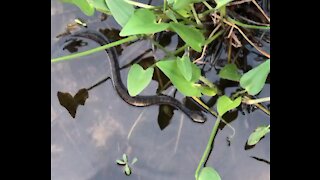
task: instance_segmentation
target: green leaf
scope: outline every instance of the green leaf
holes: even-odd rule
[[[188,6],[190,5],[188,4],[196,3],[204,1],[205,0],[175,0],[175,2],[173,6],[173,9],[178,10],[178,9],[182,9]]]
[[[176,70],[178,69],[177,65],[176,60],[169,60],[165,59],[167,60],[162,60],[156,63],[157,67],[159,67],[162,72],[170,79],[173,85],[177,88],[179,92],[186,96],[193,96],[200,97],[201,93],[199,89],[194,84],[195,82],[199,80],[200,74],[200,70],[196,65],[192,63],[191,65],[192,71],[192,77],[190,81],[187,81],[180,71]]]
[[[124,170],[125,174],[129,176],[131,173],[131,169],[128,165],[127,163],[124,167]]]
[[[90,4],[89,4],[87,0],[61,0],[62,2],[67,3],[73,4],[77,6],[84,14],[88,16],[92,16],[94,13],[94,7]]]
[[[178,23],[178,22],[172,10],[169,9],[165,11],[165,14],[173,21],[177,23]]]
[[[134,157],[131,163],[131,165],[135,164],[138,160],[135,156],[135,159]]]
[[[251,146],[257,144],[263,136],[267,135],[266,134],[270,132],[270,126],[261,126],[257,128],[256,128],[254,132],[249,136],[247,144]]]
[[[141,8],[136,10],[125,26],[124,26],[119,35],[122,36],[126,36],[138,34],[150,34],[162,31],[168,28],[170,24],[164,23],[156,23],[156,17],[152,10],[151,12],[150,10]]]
[[[217,89],[216,88],[212,88],[207,86],[200,86],[199,88],[202,94],[209,96],[215,96],[217,93]]]
[[[205,167],[201,170],[198,180],[221,180],[221,178],[217,171],[211,167]]]
[[[186,18],[190,17],[192,13],[191,14],[191,10],[190,6],[188,6],[183,9],[176,10],[177,12],[178,13],[185,18]]]
[[[255,95],[259,93],[262,89],[264,85],[268,75],[270,71],[270,59],[268,59],[268,60],[256,67],[252,69],[243,75],[240,80],[240,86],[246,90],[250,95]]]
[[[241,75],[238,70],[235,64],[228,64],[226,65],[220,70],[219,75],[220,78],[226,79],[239,82],[239,81],[241,77]]]
[[[170,26],[183,40],[184,41],[191,47],[198,52],[201,52],[202,50],[202,45],[204,44],[205,40],[205,39],[202,33],[197,29],[193,27],[191,27],[178,23],[171,22],[170,25]]]
[[[217,108],[218,114],[222,117],[226,112],[235,108],[239,106],[241,102],[241,97],[239,97],[233,101],[228,97],[229,96],[224,95],[220,97],[219,97],[217,101]]]
[[[192,69],[191,64],[192,64],[189,57],[188,56],[184,56],[181,58],[178,57],[176,61],[177,63],[178,68],[183,76],[184,76],[187,81],[190,81],[192,77]]]
[[[122,160],[118,159],[117,161],[116,159],[116,163],[120,165],[125,165],[127,163]]]
[[[232,0],[215,0],[215,1],[217,4],[215,8],[216,10],[222,7],[223,6],[227,5],[229,2],[234,1]]]
[[[105,1],[106,0],[88,0],[89,4],[90,4],[99,11],[105,13],[109,13],[110,11]]]
[[[128,158],[126,154],[123,154],[123,161],[127,163],[128,162]]]
[[[135,96],[137,95],[145,89],[148,85],[151,82],[154,70],[154,68],[152,67],[147,68],[149,69],[144,70],[140,65],[136,64],[135,64],[131,66],[131,67],[128,74],[127,85],[130,96]]]
[[[123,0],[105,0],[105,1],[111,12],[111,13],[117,22],[117,23],[123,27],[128,22],[129,18],[133,15],[134,11],[134,9],[133,5],[127,3]]]

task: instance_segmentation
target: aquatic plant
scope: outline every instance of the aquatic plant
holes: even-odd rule
[[[210,1],[200,0],[164,0],[162,6],[154,6],[130,0],[60,0],[63,2],[73,4],[80,8],[82,12],[88,16],[92,16],[96,10],[113,17],[122,28],[119,34],[122,39],[90,50],[52,59],[52,63],[60,62],[87,55],[112,47],[141,39],[148,39],[152,41],[154,46],[164,51],[167,55],[145,69],[140,64],[133,64],[130,68],[127,80],[127,85],[130,96],[135,96],[141,93],[150,83],[155,72],[155,68],[159,69],[169,78],[170,82],[179,92],[185,96],[191,97],[217,118],[209,138],[207,146],[196,170],[195,175],[195,180],[217,180],[221,179],[219,173],[212,167],[205,166],[205,160],[208,159],[220,121],[224,122],[223,115],[227,112],[236,108],[242,103],[256,106],[265,112],[270,115],[270,112],[259,103],[267,101],[271,101],[269,97],[258,99],[252,98],[256,95],[263,89],[270,71],[270,55],[253,42],[246,34],[252,30],[266,31],[270,29],[269,23],[270,19],[264,12],[255,0],[245,1],[221,0]],[[238,82],[240,90],[234,92],[231,97],[222,94],[218,86],[202,75],[198,64],[207,63],[203,61],[209,45],[210,45],[220,38],[225,38],[228,45],[228,57],[227,64],[222,67],[218,75],[222,79]],[[232,60],[232,50],[242,46],[240,39],[254,47],[257,52],[264,57],[264,61],[257,66],[246,72],[239,68],[234,60]],[[255,5],[265,19],[267,23],[256,22],[247,18],[237,19],[232,14],[232,6],[241,5],[249,2]],[[154,40],[156,34],[169,31],[175,33],[180,37],[184,44],[173,51],[169,51],[158,42]],[[257,128],[248,138],[248,145],[255,145],[264,136],[270,132],[270,125],[257,127]],[[208,107],[199,98],[203,96],[219,96],[217,103],[217,113],[212,109]],[[124,165],[124,171],[127,175],[131,174],[131,170],[127,162],[127,156],[125,154],[123,160],[117,160],[118,164]],[[196,59],[195,55],[200,55]],[[80,24],[84,22],[77,22]]]

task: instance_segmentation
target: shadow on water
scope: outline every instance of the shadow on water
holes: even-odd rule
[[[51,180],[67,180],[71,179],[86,180],[115,179],[152,180],[194,180],[194,172],[205,148],[207,141],[216,118],[207,113],[208,119],[204,124],[196,124],[191,121],[180,111],[165,105],[140,108],[130,106],[119,97],[112,86],[111,80],[92,87],[96,83],[110,75],[105,52],[99,52],[91,55],[72,60],[51,65]],[[236,131],[229,145],[226,139],[234,132],[222,122],[215,140],[213,152],[207,162],[207,166],[212,166],[217,170],[223,179],[242,180],[270,179],[270,161],[270,136],[266,136],[254,147],[248,148],[244,147],[251,132],[260,125],[269,123],[269,116],[257,109],[251,110],[243,109],[243,114],[239,111],[231,111],[222,116]],[[67,4],[62,4],[58,1],[52,1],[52,43],[52,56],[57,57],[97,47],[97,44],[89,41],[76,39],[59,45],[56,35],[64,31],[66,25],[78,17],[88,20],[88,28],[98,30],[108,37],[118,41],[119,26],[109,17],[103,21],[95,22],[101,16],[97,13],[92,17],[86,17],[74,6]],[[138,63],[145,68],[150,67],[161,56],[160,49],[152,49],[149,41],[142,40],[117,47],[121,69],[122,82],[126,82],[128,71],[131,64]],[[203,65],[203,74],[222,89],[223,93],[228,95],[238,89],[238,84],[227,80],[222,80],[216,76],[226,59],[226,49],[222,39],[209,48],[207,60],[216,62],[214,67]],[[195,110],[202,110],[192,99],[184,97],[169,84],[169,79],[157,67],[150,85],[142,92],[143,96],[163,93],[172,95],[182,102],[189,108]],[[261,62],[261,57],[254,53],[254,50],[247,47],[243,47],[235,50],[235,64],[246,72]],[[126,177],[121,166],[116,165],[115,160],[121,158],[123,153],[128,154],[129,158],[138,157],[138,162],[132,166],[132,175]],[[159,34],[160,44],[174,48],[182,46],[182,41],[170,32]],[[216,97],[204,97],[203,101],[210,107],[215,108],[217,99]],[[257,96],[257,98],[269,96],[269,85]],[[266,103],[265,106],[269,109],[270,104]],[[200,57],[196,52],[193,56]],[[270,83],[270,76],[266,81]]]

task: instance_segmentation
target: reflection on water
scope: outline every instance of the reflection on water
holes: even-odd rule
[[[84,106],[78,106],[76,117],[72,118],[66,109],[61,106],[57,96],[57,92],[69,92],[73,97],[81,88],[87,88],[109,75],[109,70],[105,52],[99,52],[91,55],[51,65],[51,179],[56,180],[103,180],[107,179],[168,180],[193,180],[195,170],[204,150],[215,120],[214,116],[208,116],[207,122],[203,124],[194,123],[180,111],[175,111],[169,124],[162,131],[159,127],[158,120],[159,106],[140,108],[130,106],[119,97],[113,88],[110,80],[90,90]],[[227,117],[236,131],[235,137],[231,141],[230,147],[226,139],[234,132],[227,126],[221,125],[222,130],[218,132],[215,142],[214,149],[206,165],[216,168],[224,180],[265,180],[270,179],[270,167],[268,163],[270,159],[270,140],[268,135],[252,149],[245,150],[246,141],[250,134],[257,126],[269,124],[269,117],[258,109],[250,113],[232,112]],[[86,17],[74,6],[67,4],[62,4],[58,1],[52,0],[51,18],[52,28],[51,36],[52,58],[71,53],[67,49],[63,50],[55,36],[64,31],[65,26],[77,17],[93,21],[100,18],[98,13],[93,17]],[[150,48],[150,42],[142,41],[130,45],[122,50],[122,54],[119,58],[121,66],[126,65]],[[138,157],[138,162],[132,166],[133,174],[129,176],[125,175],[121,166],[116,164],[115,160],[121,158],[123,153],[128,154],[129,158]],[[96,29],[101,28],[119,28],[111,17],[104,21],[88,23],[88,28]],[[153,81],[142,94],[154,94],[158,88],[158,81]],[[88,42],[87,46],[77,46],[78,52],[98,46],[94,43]],[[129,68],[124,68],[121,72],[123,82],[126,82],[126,76]],[[269,95],[269,86],[267,86],[259,96],[264,97]],[[234,91],[236,87],[230,85],[225,88],[226,94]],[[205,75],[214,80],[214,69]],[[247,57],[248,62],[253,63],[256,55]],[[182,94],[177,93],[176,99],[183,100]],[[153,54],[148,53],[143,57],[146,58]],[[165,92],[173,92],[171,87]],[[177,44],[172,36],[172,43]],[[211,104],[215,104],[216,99],[213,99]],[[162,109],[167,112],[170,117],[170,111]]]

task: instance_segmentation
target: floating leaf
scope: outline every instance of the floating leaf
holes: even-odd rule
[[[129,19],[133,14],[134,13],[134,9],[133,5],[127,3],[123,0],[105,0],[105,1],[111,12],[111,13],[116,21],[117,21],[117,23],[123,27],[125,26]]]
[[[228,4],[230,2],[234,0],[215,0],[215,1],[217,4],[215,8],[216,10]]]
[[[88,97],[89,97],[88,90],[86,88],[82,88],[84,89],[81,89],[75,94],[74,99],[77,103],[81,105],[85,105],[85,102]]]
[[[192,71],[192,77],[190,81],[187,81],[178,69],[177,64],[175,60],[162,60],[156,63],[156,64],[165,75],[170,79],[173,84],[178,90],[180,92],[186,96],[193,96],[200,97],[201,93],[199,89],[193,84],[199,79],[200,75],[200,69],[194,64],[191,65]]]
[[[205,167],[201,170],[198,180],[221,180],[221,178],[217,171],[211,167]]]
[[[226,65],[220,70],[219,75],[220,78],[226,79],[239,82],[239,81],[241,77],[241,75],[238,70],[235,64],[228,64]]]
[[[131,66],[131,67],[128,74],[127,85],[130,96],[135,96],[137,95],[145,89],[148,85],[151,82],[154,70],[154,68],[150,67],[148,69],[144,70],[140,65],[136,64],[135,64]]]
[[[254,132],[249,136],[247,144],[251,146],[257,144],[260,140],[263,137],[268,133],[270,132],[270,126],[261,126],[257,128],[256,128]]]
[[[131,173],[131,169],[128,165],[127,163],[124,167],[124,171],[127,176],[129,176]]]
[[[199,88],[202,94],[209,96],[215,96],[217,93],[217,89],[216,88],[212,88],[207,86],[200,86]]]
[[[81,89],[76,93],[74,97],[69,93],[58,92],[57,94],[60,105],[61,105],[68,110],[69,114],[74,118],[75,118],[78,105],[84,105],[86,100],[89,97],[88,90],[84,88],[82,89]]]
[[[127,163],[128,162],[128,158],[126,154],[123,154],[122,158],[123,156],[123,161]]]
[[[192,77],[192,71],[191,64],[192,64],[189,57],[188,56],[184,56],[181,58],[178,57],[176,61],[177,63],[178,68],[183,76],[184,76],[187,81],[190,81]]]
[[[252,69],[243,75],[240,80],[240,86],[246,90],[250,95],[255,95],[259,93],[262,89],[264,85],[268,75],[270,71],[270,59],[268,59],[268,60],[256,67]]]
[[[219,97],[217,101],[217,110],[220,116],[223,116],[226,112],[235,108],[239,106],[241,102],[241,97],[239,97],[233,101],[228,97],[229,96],[224,95],[220,97]]]
[[[77,6],[84,14],[88,16],[92,16],[94,13],[94,7],[90,4],[89,4],[87,0],[61,0],[62,2],[67,3],[73,4]]]
[[[127,163],[122,160],[118,160],[120,159],[116,160],[116,163],[120,165],[125,165]]]
[[[155,14],[151,10],[140,8],[142,9],[137,9],[127,23],[123,28],[120,33],[120,36],[126,36],[138,34],[150,34],[162,31],[168,28],[170,24],[164,23],[157,23]]]
[[[110,11],[105,1],[106,0],[88,0],[88,3],[92,5],[97,10],[104,13],[109,13]]]
[[[170,26],[172,29],[174,31],[192,48],[198,52],[201,52],[202,50],[202,45],[204,44],[205,40],[205,39],[202,33],[197,29],[193,27],[191,27],[178,23],[171,22],[170,25]]]
[[[138,160],[136,157],[134,158],[133,159],[131,165],[135,164]]]

